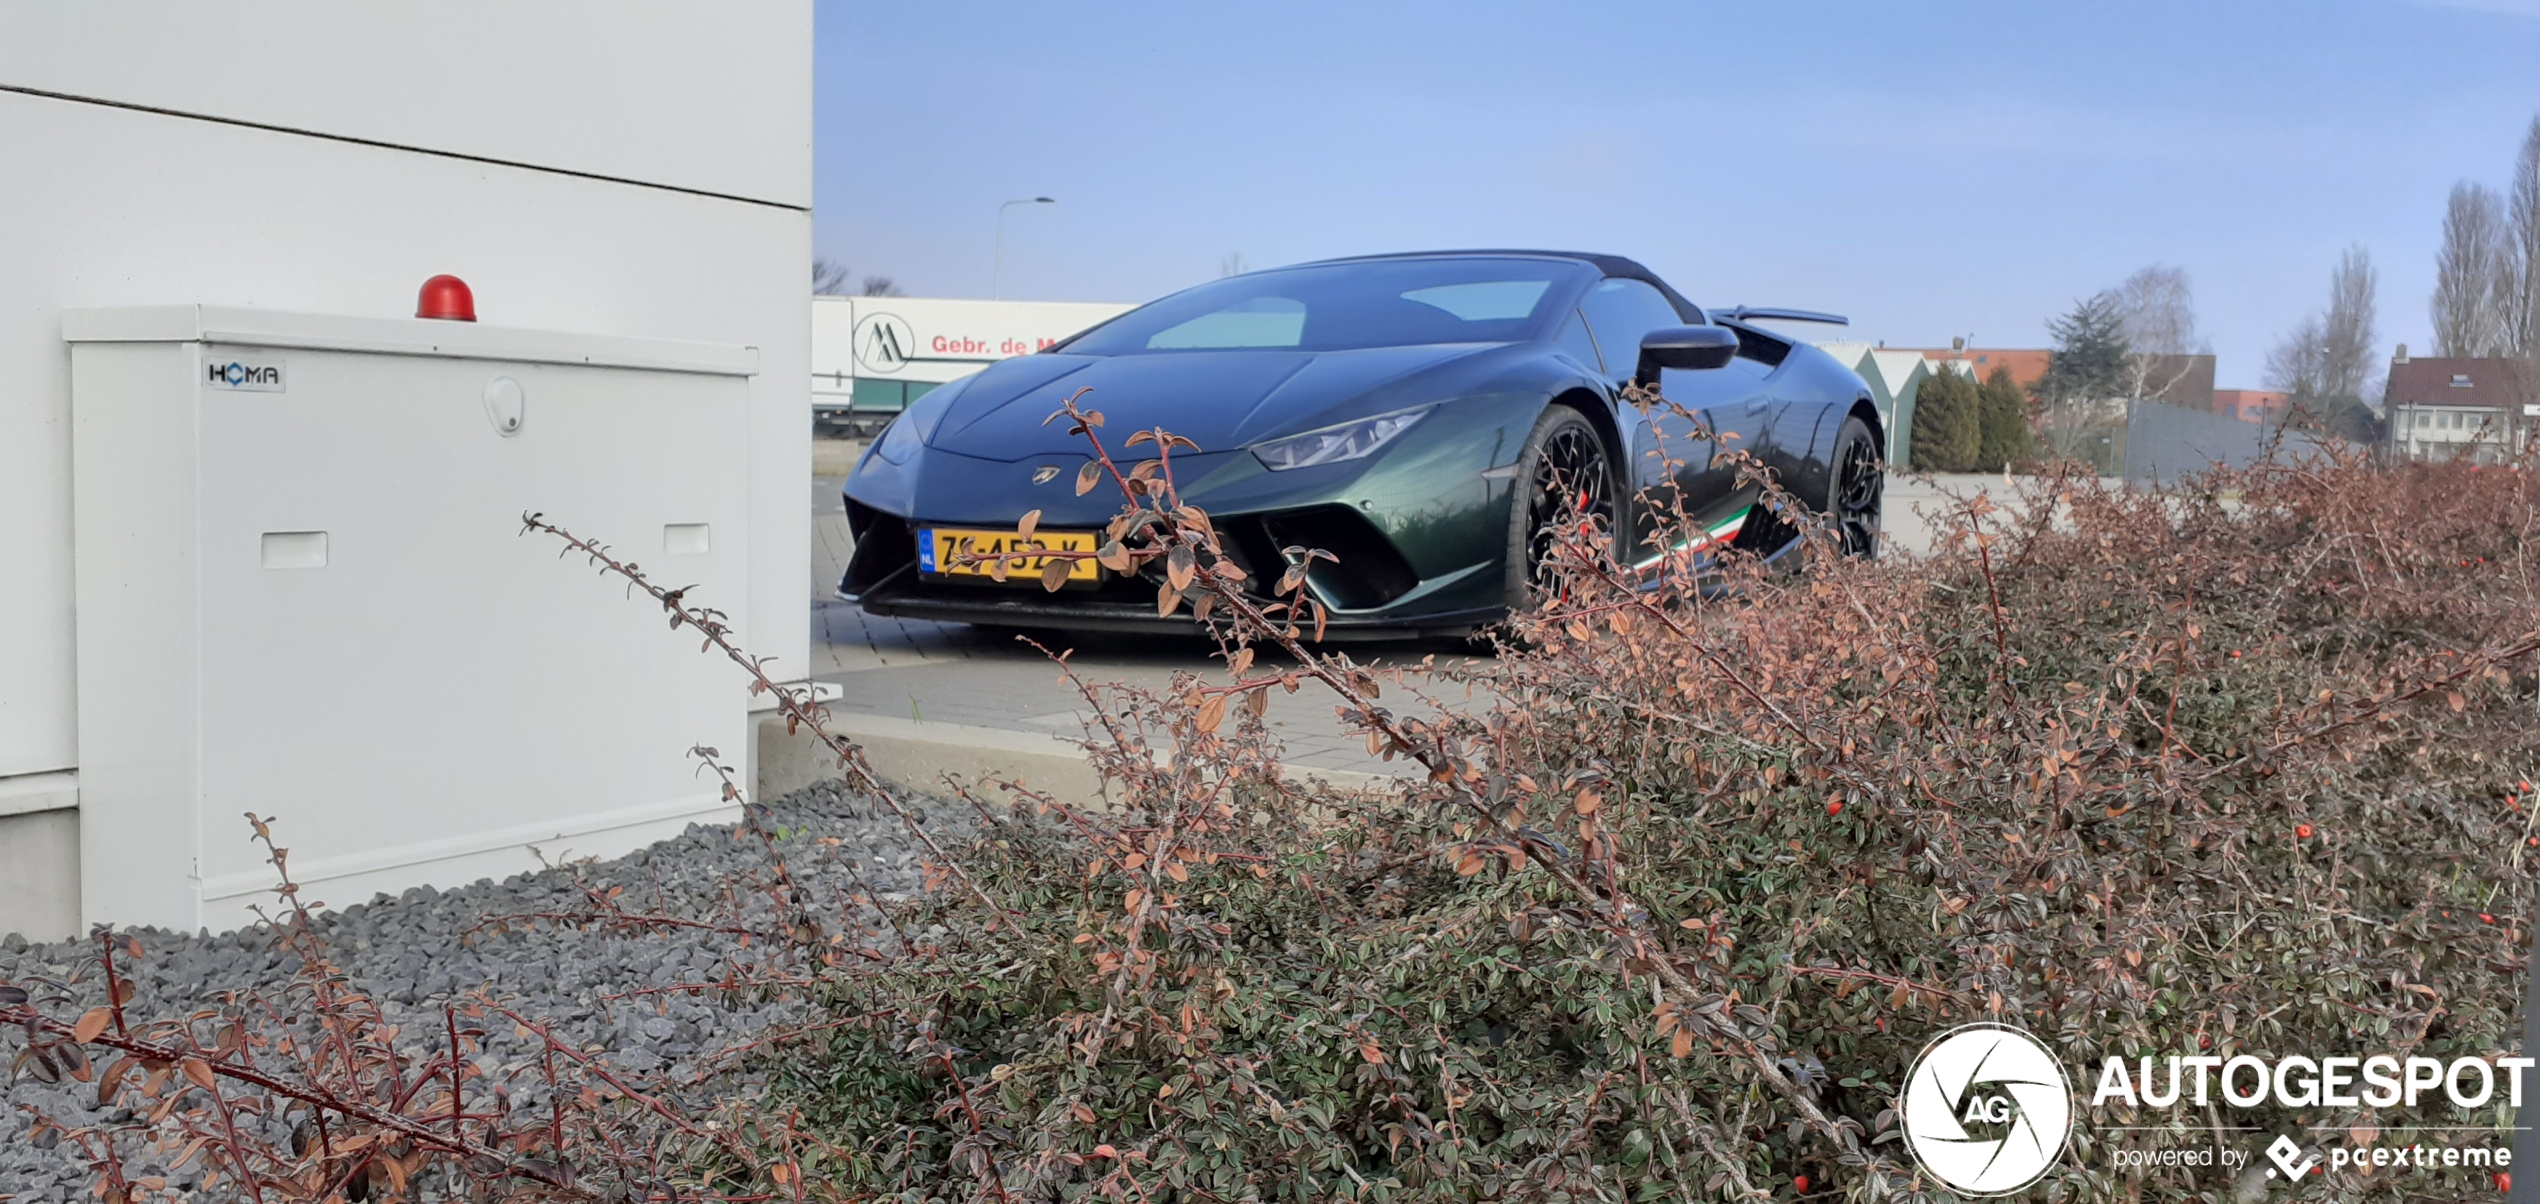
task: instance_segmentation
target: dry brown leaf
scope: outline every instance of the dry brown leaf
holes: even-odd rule
[[[103,1033],[111,1022],[112,1010],[103,1006],[90,1009],[83,1015],[74,1028],[73,1037],[76,1042],[85,1044],[94,1040]]]

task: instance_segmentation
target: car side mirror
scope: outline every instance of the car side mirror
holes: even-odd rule
[[[1669,368],[1699,370],[1717,369],[1725,366],[1734,358],[1739,346],[1738,334],[1724,327],[1707,325],[1660,328],[1649,332],[1642,340],[1636,377],[1637,382],[1645,385],[1656,383],[1660,370]]]

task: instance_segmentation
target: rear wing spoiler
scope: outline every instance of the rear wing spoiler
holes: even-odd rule
[[[1761,307],[1740,305],[1711,311],[1712,316],[1734,321],[1767,320],[1793,321],[1848,326],[1850,321],[1844,316],[1815,311],[1775,307]]]

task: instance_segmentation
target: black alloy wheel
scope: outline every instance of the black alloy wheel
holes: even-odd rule
[[[1875,559],[1879,547],[1885,471],[1876,444],[1868,425],[1856,416],[1846,420],[1837,440],[1825,517],[1834,524],[1842,556]]]
[[[1520,495],[1512,499],[1509,540],[1508,597],[1512,610],[1531,606],[1533,592],[1554,585],[1548,563],[1555,543],[1566,533],[1613,532],[1616,507],[1614,471],[1604,440],[1586,417],[1570,407],[1554,405],[1541,414],[1520,456]]]

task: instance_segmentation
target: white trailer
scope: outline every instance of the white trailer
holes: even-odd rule
[[[1131,305],[1107,303],[1003,301],[899,297],[815,297],[812,312],[812,404],[816,424],[836,431],[870,430],[936,386],[975,372],[998,360],[1044,350],[1065,338],[1135,308]]]

